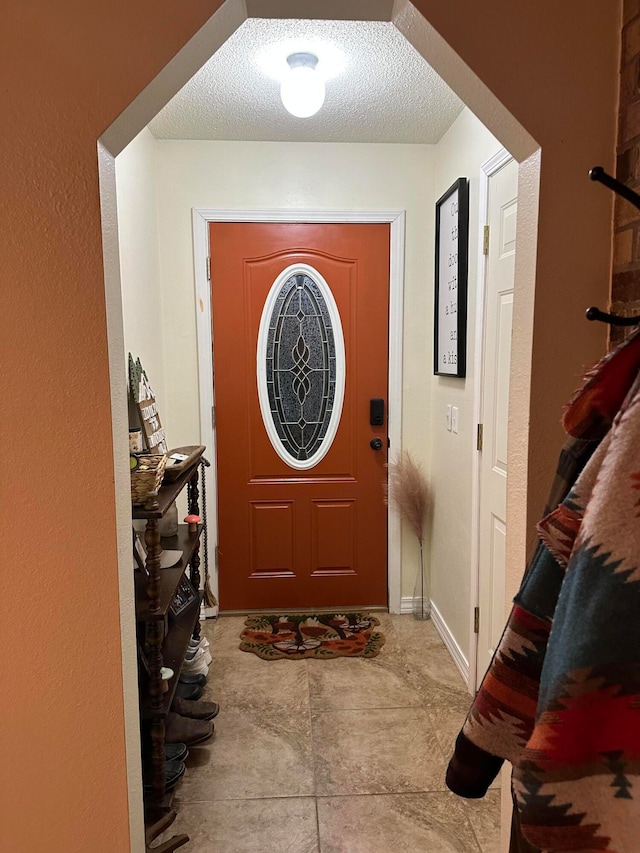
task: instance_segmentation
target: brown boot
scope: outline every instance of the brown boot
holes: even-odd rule
[[[214,732],[214,724],[203,720],[197,720],[188,718],[172,712],[169,712],[165,721],[165,741],[168,743],[182,743],[188,746],[193,746],[204,742],[210,738]]]
[[[197,720],[211,720],[218,715],[220,709],[218,704],[214,702],[202,701],[189,701],[177,696],[174,699],[171,707],[174,712],[183,716]]]

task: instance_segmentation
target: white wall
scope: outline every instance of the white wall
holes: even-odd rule
[[[479,183],[480,165],[502,147],[467,108],[436,146],[420,145],[261,143],[154,140],[146,130],[117,159],[118,195],[126,346],[141,357],[161,402],[161,412],[170,447],[200,441],[192,226],[192,208],[406,209],[403,416],[403,443],[428,472],[434,501],[430,548],[432,599],[468,660],[469,654],[471,491],[474,444],[473,401]],[[434,229],[434,202],[461,175],[470,179],[468,327],[468,367],[466,380],[435,377],[432,372]],[[418,556],[416,538],[404,531],[402,596],[412,595]],[[456,436],[445,429],[446,404],[459,406],[460,431]]]
[[[500,144],[466,107],[435,148],[434,171],[434,203],[459,176],[469,178],[469,264],[468,287],[467,374],[465,379],[432,376],[431,402],[431,481],[434,500],[431,547],[432,599],[465,656],[469,661],[471,592],[470,585],[470,561],[472,514],[471,510],[472,472],[475,461],[475,424],[473,420],[473,406],[475,385],[474,364],[476,301],[478,256],[480,166],[501,148]],[[459,433],[455,434],[446,430],[446,404],[459,407]]]
[[[140,358],[156,395],[163,424],[166,420],[164,362],[162,331],[162,311],[159,278],[159,259],[155,159],[156,141],[149,130],[145,128],[116,159],[116,180],[124,326],[125,352]]]
[[[502,146],[466,108],[437,145],[359,145],[155,140],[148,130],[141,133],[117,159],[118,197],[126,347],[142,359],[158,397],[169,446],[199,443],[198,373],[191,213],[193,208],[406,209],[403,415],[403,444],[428,471],[434,502],[430,539],[432,599],[465,656],[469,657],[471,494],[475,431],[473,420],[475,323],[479,186],[480,165]],[[469,177],[469,263],[467,357],[467,379],[451,379],[433,376],[434,203],[458,177]],[[404,530],[402,596],[412,595],[418,556],[416,537]],[[446,430],[446,404],[458,406],[461,419],[457,436]]]
[[[221,142],[160,140],[156,143],[160,266],[163,306],[167,403],[163,409],[170,445],[197,443],[199,434],[198,385],[191,208],[387,209],[406,209],[404,383],[403,442],[428,468],[429,456],[429,399],[432,323],[433,241],[433,146],[417,145]],[[403,538],[403,595],[411,595],[418,556],[416,541],[407,532]]]

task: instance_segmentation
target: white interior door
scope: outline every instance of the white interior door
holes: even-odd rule
[[[503,630],[505,619],[505,552],[508,413],[517,205],[518,164],[511,159],[488,179],[488,208],[489,244],[486,261],[484,342],[483,353],[481,413],[483,428],[483,436],[480,463],[479,515],[479,617],[477,671],[477,685],[483,677]]]

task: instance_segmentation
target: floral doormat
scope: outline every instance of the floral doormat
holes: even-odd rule
[[[307,615],[257,615],[247,617],[241,637],[240,650],[255,654],[265,660],[314,658],[327,659],[343,656],[374,657],[378,655],[385,641],[384,635],[373,629],[380,624],[378,619],[366,612]]]

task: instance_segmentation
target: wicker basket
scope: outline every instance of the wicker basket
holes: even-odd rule
[[[167,460],[167,454],[146,454],[139,457],[139,464],[137,468],[131,471],[131,499],[134,506],[145,505],[150,492],[156,492],[162,481]]]

